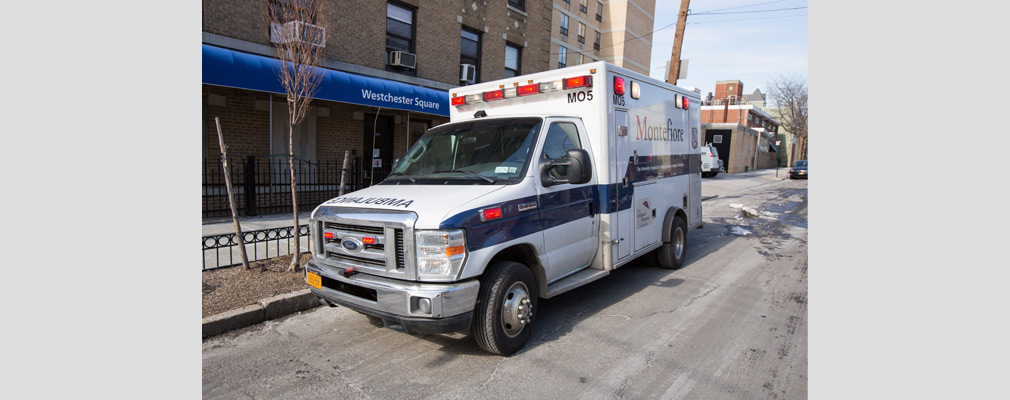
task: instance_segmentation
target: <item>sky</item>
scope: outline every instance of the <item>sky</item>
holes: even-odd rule
[[[743,83],[744,94],[750,95],[757,87],[766,95],[769,80],[785,74],[800,74],[807,77],[808,60],[807,45],[807,0],[696,0],[690,2],[682,47],[681,59],[688,60],[687,78],[678,80],[677,85],[683,87],[695,87],[701,90],[702,99],[715,89],[715,81],[738,80]],[[670,61],[681,0],[656,0],[653,41],[650,76],[663,81],[666,77],[666,62]],[[708,12],[733,13],[704,15]]]

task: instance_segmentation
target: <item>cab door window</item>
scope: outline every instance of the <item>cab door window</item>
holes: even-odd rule
[[[570,122],[556,122],[551,124],[546,137],[542,157],[545,160],[560,160],[566,156],[569,149],[582,149],[578,134],[578,131],[575,124]],[[567,166],[556,166],[547,171],[553,178],[565,178],[567,175]]]

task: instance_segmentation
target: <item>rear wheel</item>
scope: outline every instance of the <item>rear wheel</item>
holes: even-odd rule
[[[520,349],[528,340],[535,319],[534,310],[537,305],[537,286],[532,272],[524,265],[514,262],[498,262],[490,265],[482,281],[474,314],[473,333],[479,346],[487,352],[502,355],[509,355]]]
[[[680,216],[675,216],[671,228],[670,241],[665,243],[658,249],[657,256],[660,266],[663,268],[675,270],[680,268],[683,264],[686,254],[686,235],[687,233],[686,224]]]

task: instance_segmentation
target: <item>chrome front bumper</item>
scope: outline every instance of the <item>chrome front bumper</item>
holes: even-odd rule
[[[388,325],[400,325],[409,333],[438,333],[462,331],[469,328],[479,289],[479,281],[475,280],[453,283],[424,283],[386,278],[360,273],[349,275],[336,268],[310,260],[305,271],[318,274],[322,279],[321,289],[310,288],[312,293],[329,304],[340,305],[365,314],[380,318]],[[430,301],[430,311],[426,313],[422,311],[419,303],[423,299]]]

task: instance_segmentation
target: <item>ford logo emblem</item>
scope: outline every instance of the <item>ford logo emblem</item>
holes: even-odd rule
[[[356,252],[362,247],[363,243],[354,238],[346,238],[341,241],[341,246],[346,250],[350,252]]]

